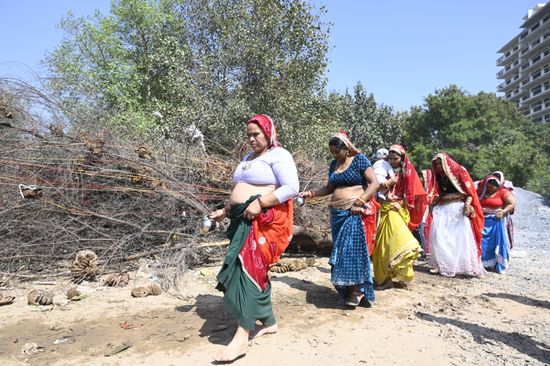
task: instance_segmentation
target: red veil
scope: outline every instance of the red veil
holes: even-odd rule
[[[267,137],[269,141],[269,148],[277,146],[281,146],[277,140],[277,135],[275,126],[273,120],[268,116],[264,114],[256,114],[249,119],[246,123],[247,125],[250,123],[257,123],[263,132]]]
[[[404,197],[410,216],[410,220],[408,226],[411,231],[418,227],[422,222],[423,216],[428,204],[427,199],[427,194],[418,175],[407,154],[403,146],[399,145],[392,145],[389,150],[389,153],[393,151],[402,156],[402,174],[399,175],[399,179],[395,187],[395,191],[404,191]]]
[[[432,165],[435,176],[439,176],[442,172],[435,169],[434,162],[437,158],[441,158],[443,171],[457,191],[468,196],[472,197],[471,205],[474,210],[473,214],[469,216],[470,221],[476,242],[477,246],[478,255],[481,256],[481,247],[482,233],[484,226],[484,217],[481,205],[472,179],[466,169],[452,159],[444,152],[439,152],[432,160]],[[439,197],[439,185],[435,183],[434,197]]]
[[[431,169],[425,169],[421,171],[424,183],[424,187],[427,193],[427,201],[428,205],[432,204],[435,198],[434,196],[435,190],[435,181],[434,176]],[[428,207],[425,211],[423,218],[423,222],[425,222],[424,233],[426,250],[426,254],[430,253],[430,232],[432,220],[432,215]]]

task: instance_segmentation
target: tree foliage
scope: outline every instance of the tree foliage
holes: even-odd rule
[[[371,154],[380,148],[388,148],[393,144],[400,143],[402,136],[401,123],[402,125],[402,116],[398,113],[394,112],[392,107],[384,105],[378,105],[372,93],[368,94],[361,83],[357,83],[354,89],[353,96],[347,93],[342,97],[344,106],[340,116],[340,120],[344,121],[347,130],[349,130],[356,144],[364,149],[366,154]]]
[[[322,91],[328,44],[328,28],[319,18],[324,9],[315,9],[303,0],[117,0],[112,3],[111,15],[77,19],[69,14],[60,24],[66,35],[62,43],[46,60],[51,74],[51,88],[69,104],[85,110],[102,110],[106,121],[125,128],[129,132],[164,131],[175,137],[192,124],[202,129],[206,136],[222,144],[234,144],[240,140],[243,120],[254,113],[268,113],[277,121],[282,140],[293,146],[301,145],[304,139],[299,137],[305,121],[317,104]]]
[[[428,96],[423,107],[414,108],[411,112],[404,130],[404,139],[406,144],[412,147],[411,155],[418,167],[424,168],[430,166],[431,157],[443,149],[468,169],[473,177],[480,178],[496,170],[504,171],[508,179],[513,180],[515,184],[523,186],[533,177],[540,172],[548,169],[548,154],[541,150],[538,141],[538,127],[520,113],[514,104],[498,98],[495,94],[482,92],[471,96],[459,87],[452,85]]]
[[[469,169],[474,177],[479,178],[495,170],[502,170],[516,184],[549,193],[550,132],[547,126],[537,126],[522,116],[515,106],[490,93],[471,95],[453,84],[425,98],[425,104],[406,113],[397,113],[389,106],[378,104],[359,82],[352,92],[324,94],[329,28],[321,19],[325,9],[313,7],[307,0],[113,0],[110,16],[98,14],[87,18],[76,18],[70,14],[60,22],[65,34],[64,41],[45,59],[49,70],[49,87],[63,103],[63,111],[77,111],[80,117],[114,126],[128,135],[166,136],[170,138],[182,138],[189,126],[196,126],[203,131],[211,149],[220,146],[230,150],[244,141],[243,122],[254,113],[267,113],[276,121],[281,142],[292,151],[304,150],[311,157],[327,157],[327,141],[337,129],[348,129],[355,143],[368,154],[394,143],[404,143],[418,169],[429,167],[431,156],[443,149]]]

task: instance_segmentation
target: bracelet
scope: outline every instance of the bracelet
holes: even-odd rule
[[[470,205],[473,199],[471,196],[468,196],[465,201],[465,203],[469,205],[469,203]]]
[[[358,197],[354,200],[360,204],[357,206],[365,206],[367,202],[363,199],[360,197]]]
[[[310,197],[313,198],[316,196],[315,191],[309,191],[310,193]]]
[[[257,198],[258,202],[260,206],[260,208],[264,208],[262,207],[261,196]]]

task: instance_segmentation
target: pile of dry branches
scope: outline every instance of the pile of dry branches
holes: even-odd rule
[[[48,132],[26,127],[15,118],[9,118],[3,111],[0,117],[0,255],[0,271],[12,273],[27,270],[34,273],[46,270],[50,273],[57,270],[60,262],[72,260],[79,250],[88,249],[97,253],[103,266],[118,263],[143,255],[164,253],[169,249],[171,262],[187,262],[183,257],[173,256],[174,252],[184,256],[193,255],[192,250],[201,238],[198,229],[201,217],[218,204],[226,200],[230,188],[233,163],[231,159],[207,156],[174,143],[168,148],[150,147],[122,140],[103,131],[82,131],[65,134],[61,125],[51,125]],[[9,110],[9,106],[4,105],[4,110]]]
[[[226,156],[210,156],[188,144],[165,140],[160,144],[146,144],[122,139],[106,129],[48,124],[19,110],[0,98],[0,272],[7,274],[42,273],[50,275],[67,273],[67,268],[78,251],[86,249],[95,252],[99,258],[99,264],[105,268],[123,264],[137,258],[154,255],[165,266],[185,268],[195,261],[203,263],[212,256],[219,258],[223,253],[224,247],[206,247],[198,243],[208,241],[198,229],[201,218],[212,209],[223,206],[227,200],[232,184],[232,174],[240,154],[228,152]],[[326,165],[309,160],[306,154],[296,154],[303,189],[319,187],[326,174]],[[297,224],[328,233],[328,219],[319,201],[296,210]],[[209,241],[223,239],[223,232],[210,234]]]

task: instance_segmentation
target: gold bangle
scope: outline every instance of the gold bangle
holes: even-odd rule
[[[360,205],[358,206],[362,206],[366,205],[366,201],[360,197],[358,197],[357,196],[356,201],[360,203]]]

